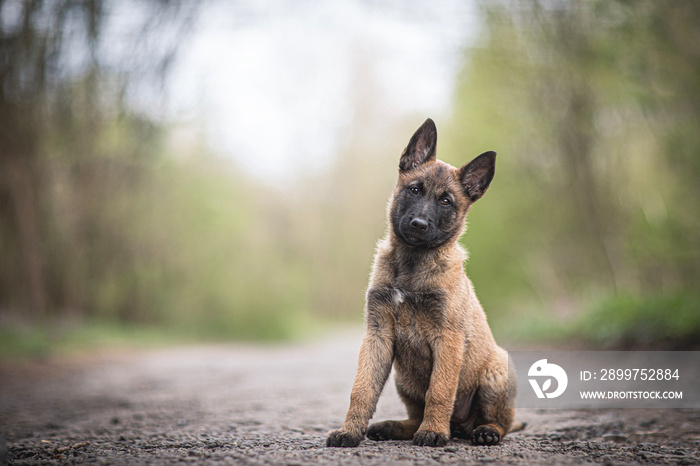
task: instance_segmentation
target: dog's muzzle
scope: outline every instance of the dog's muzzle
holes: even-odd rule
[[[433,233],[430,223],[426,218],[416,216],[418,217],[408,218],[404,219],[401,223],[400,232],[402,237],[406,243],[412,246],[427,246],[429,247],[434,240]]]

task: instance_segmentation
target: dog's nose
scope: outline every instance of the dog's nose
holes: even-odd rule
[[[410,222],[410,225],[413,229],[418,230],[421,232],[425,232],[427,230],[428,226],[428,222],[422,218],[416,217],[417,218],[413,218]]]

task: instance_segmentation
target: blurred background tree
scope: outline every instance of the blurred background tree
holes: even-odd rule
[[[22,345],[38,327],[42,349],[73,328],[94,332],[94,326],[145,328],[196,338],[290,338],[328,322],[361,322],[364,293],[375,243],[385,231],[385,206],[395,181],[398,157],[414,129],[429,115],[439,123],[438,156],[458,167],[485,150],[499,151],[497,175],[487,196],[473,207],[464,241],[471,255],[467,268],[499,339],[574,339],[609,347],[690,347],[700,335],[700,30],[700,6],[686,1],[503,1],[387,4],[347,0],[329,8],[338,8],[353,41],[342,49],[322,49],[326,61],[342,53],[348,64],[336,78],[346,84],[336,89],[298,56],[284,62],[282,81],[294,93],[286,104],[322,98],[330,88],[347,94],[348,107],[336,122],[333,111],[317,117],[326,124],[315,140],[305,140],[309,116],[295,114],[301,132],[266,171],[245,170],[254,157],[243,151],[232,156],[217,149],[207,128],[216,123],[207,110],[185,125],[172,114],[163,84],[171,79],[179,51],[196,29],[199,14],[228,4],[155,0],[147,2],[0,0],[0,346]],[[388,36],[409,44],[415,101],[433,93],[423,83],[432,66],[414,66],[427,53],[405,25],[429,23],[444,31],[446,18],[477,33],[454,35],[461,43],[460,71],[445,113],[426,115],[414,105],[399,106],[383,81],[396,84],[407,76],[390,72],[389,58],[366,29],[381,16]],[[247,75],[267,42],[255,33],[243,36],[243,48],[229,48],[216,65],[237,64],[236,73]],[[318,38],[301,39],[248,3],[229,3],[235,27],[269,20],[282,30],[286,43],[310,47]],[[335,142],[322,161],[313,153],[324,137]],[[283,140],[285,126],[260,128],[266,138]],[[225,131],[240,135],[256,121],[253,115]],[[278,0],[280,15],[290,18],[297,5]],[[367,22],[351,23],[358,11],[365,11]]]
[[[158,89],[178,44],[176,38],[187,29],[195,3],[156,1],[133,5],[128,24],[121,26],[118,37],[105,33],[115,22],[114,4],[97,0],[69,1],[22,1],[2,0],[0,6],[0,242],[3,260],[0,264],[0,307],[2,314],[20,315],[36,321],[49,316],[89,317],[109,313],[127,320],[142,314],[149,276],[139,276],[139,265],[144,259],[143,245],[128,236],[130,226],[144,221],[145,212],[140,211],[141,198],[150,185],[155,165],[160,163],[163,127],[152,118],[134,110],[133,101],[139,97],[139,85],[147,81],[149,89]],[[118,280],[122,289],[110,291]]]
[[[605,345],[632,345],[673,340],[684,336],[682,346],[698,335],[700,310],[698,296],[700,277],[700,199],[696,193],[700,182],[700,107],[700,7],[690,2],[621,1],[484,2],[482,9],[487,26],[480,44],[467,52],[454,109],[452,149],[477,145],[500,145],[499,176],[482,206],[472,214],[471,221],[481,229],[468,241],[476,253],[468,266],[488,307],[507,315],[520,312],[540,335],[568,330],[553,327],[552,322],[574,321],[572,330]]]

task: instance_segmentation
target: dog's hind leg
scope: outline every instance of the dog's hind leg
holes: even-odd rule
[[[399,395],[406,407],[408,415],[408,419],[396,421],[397,420],[391,420],[375,423],[369,426],[367,437],[372,440],[378,441],[387,440],[412,440],[423,419],[424,407],[423,403],[413,400],[401,393],[399,388]]]
[[[481,379],[479,388],[476,393],[473,406],[475,418],[474,428],[471,434],[471,440],[476,445],[496,445],[512,428],[515,412],[515,398],[517,391],[516,379],[513,371],[509,369],[509,365],[507,353],[499,348],[499,352],[495,356],[494,362]]]

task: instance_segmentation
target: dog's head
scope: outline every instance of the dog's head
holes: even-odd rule
[[[466,214],[472,204],[484,195],[492,180],[495,172],[495,161],[496,153],[491,151],[483,153],[459,169],[436,159],[437,130],[433,121],[429,119],[414,133],[400,159],[399,166],[399,179],[390,206],[389,215],[393,234],[403,243],[411,247],[436,248],[460,236],[464,230]]]

